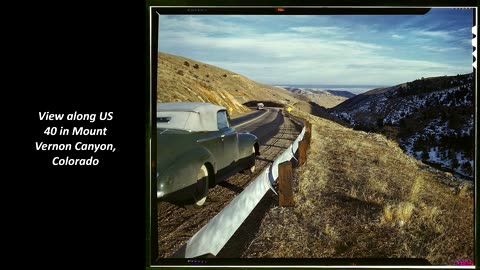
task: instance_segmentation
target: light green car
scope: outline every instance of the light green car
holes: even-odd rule
[[[259,153],[259,146],[257,137],[247,132],[238,133],[231,124],[226,108],[209,103],[193,102],[178,102],[174,103],[157,103],[157,199],[174,202],[189,206],[200,207],[205,203],[209,188],[235,174],[239,172],[250,174],[255,171],[255,158]]]

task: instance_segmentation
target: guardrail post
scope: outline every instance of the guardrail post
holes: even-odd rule
[[[293,197],[293,183],[292,164],[289,160],[278,165],[278,169],[279,199],[279,207],[292,207],[295,205]]]
[[[306,121],[305,122],[306,129],[305,136],[307,143],[307,148],[310,149],[311,141],[311,132],[312,134],[311,130],[312,124],[310,122]]]
[[[306,139],[304,138],[303,140],[299,142],[298,153],[298,166],[301,166],[306,162],[307,158],[307,151],[308,145]]]

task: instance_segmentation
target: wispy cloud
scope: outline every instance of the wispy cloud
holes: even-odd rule
[[[445,47],[427,46],[421,46],[421,48],[427,51],[434,52],[446,52],[460,50],[460,48],[456,47]]]
[[[296,32],[308,34],[315,34],[332,35],[336,35],[350,33],[350,31],[346,28],[339,27],[333,26],[318,27],[316,26],[301,26],[297,27],[292,27],[288,29],[295,32]]]
[[[231,34],[232,29],[236,29],[236,34],[242,33],[247,34],[255,31],[255,29],[245,24],[237,23],[228,20],[224,20],[205,16],[160,16],[159,24],[159,28],[161,32],[195,33],[204,35],[217,34]],[[230,19],[232,17],[227,17]]]
[[[438,31],[420,30],[415,30],[417,31],[413,31],[413,34],[421,36],[424,36],[432,38],[451,39],[455,37],[452,33],[451,31]]]
[[[355,41],[343,40],[342,41],[338,41],[334,43],[345,46],[348,48],[354,48],[373,49],[377,49],[375,50],[383,49],[383,47],[379,45],[371,43],[359,42]]]
[[[471,34],[469,30],[471,18],[452,21],[445,22],[442,17],[433,13],[433,17],[423,16],[399,17],[379,16],[360,17],[348,16],[217,16],[160,16],[159,25],[159,50],[204,62],[224,68],[261,82],[275,84],[363,84],[392,85],[424,77],[447,75],[471,72],[471,48],[465,44],[471,44]],[[443,23],[449,26],[442,30]]]

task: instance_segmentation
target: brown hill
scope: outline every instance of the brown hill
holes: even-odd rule
[[[191,101],[209,102],[233,109],[232,114],[233,116],[242,114],[252,110],[243,104],[254,101],[260,101],[264,102],[268,101],[277,103],[310,113],[315,113],[316,109],[310,104],[310,100],[281,88],[256,82],[234,72],[217,67],[201,62],[175,55],[164,53],[159,53],[157,74],[158,78],[157,91],[157,102],[168,102]]]
[[[349,98],[334,95],[330,94],[320,93],[317,94],[306,94],[307,97],[312,101],[323,107],[328,108],[332,108],[343,102]]]
[[[351,97],[350,95],[355,96],[355,95],[349,92],[345,91],[327,90],[311,88],[301,88],[295,87],[285,86],[280,88],[282,88],[305,98],[309,102],[313,102],[325,108],[330,108],[334,107],[343,102]]]

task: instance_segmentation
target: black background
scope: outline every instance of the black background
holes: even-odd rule
[[[19,78],[15,79],[18,100],[12,104],[15,110],[26,109],[26,117],[21,117],[19,132],[27,137],[18,144],[22,159],[15,161],[18,167],[12,177],[19,192],[9,203],[21,205],[15,212],[14,218],[9,220],[18,232],[14,234],[15,253],[21,257],[16,260],[16,265],[65,269],[74,268],[91,269],[143,269],[145,252],[145,200],[146,166],[145,152],[146,132],[146,50],[145,3],[141,1],[130,1],[128,5],[111,1],[99,5],[102,1],[77,2],[33,3],[5,11],[19,14],[18,23],[22,25],[18,34]],[[60,125],[52,121],[40,121],[38,112],[67,113],[75,112],[90,113],[113,112],[113,120],[108,122],[62,122],[61,126],[68,128],[79,126],[99,128],[108,127],[107,137],[73,137],[47,136],[42,133],[47,126]],[[113,153],[94,154],[101,160],[99,166],[52,166],[53,156],[79,156],[75,151],[65,152],[35,151],[35,142],[57,143],[66,142],[74,143],[79,140],[94,143],[113,143],[117,150]]]
[[[13,86],[3,90],[18,95],[14,101],[4,100],[4,106],[12,106],[13,110],[4,116],[13,118],[18,126],[11,133],[16,144],[9,141],[5,143],[15,147],[6,165],[12,164],[14,174],[4,177],[4,181],[14,185],[15,189],[5,206],[11,216],[4,220],[15,230],[5,232],[14,238],[10,249],[15,255],[15,266],[42,266],[65,269],[73,268],[136,269],[145,269],[145,207],[146,161],[147,85],[147,51],[146,6],[144,1],[131,1],[127,4],[108,1],[41,3],[37,1],[12,8],[5,8],[3,13],[12,13],[14,18],[7,26],[16,26],[9,40],[15,49],[4,53],[15,56],[9,69],[14,71]],[[44,129],[53,124],[47,121],[40,121],[38,112],[67,113],[76,111],[86,113],[114,112],[114,119],[107,124],[97,123],[99,127],[107,126],[109,135],[95,141],[115,144],[116,153],[104,153],[99,166],[53,166],[50,161],[56,153],[35,151],[35,142],[63,142],[60,137],[48,137],[43,134]],[[150,1],[150,5],[239,5],[239,1]],[[302,1],[243,1],[242,5],[303,5]],[[374,2],[368,5],[421,5],[418,1],[403,2],[395,1]],[[318,1],[320,5],[366,5],[358,2],[341,3],[330,1]],[[452,5],[452,1],[425,1],[425,5]],[[477,1],[454,1],[455,5],[474,5]],[[5,188],[3,193],[10,193],[10,188]],[[21,110],[21,116],[17,116],[16,110]]]

